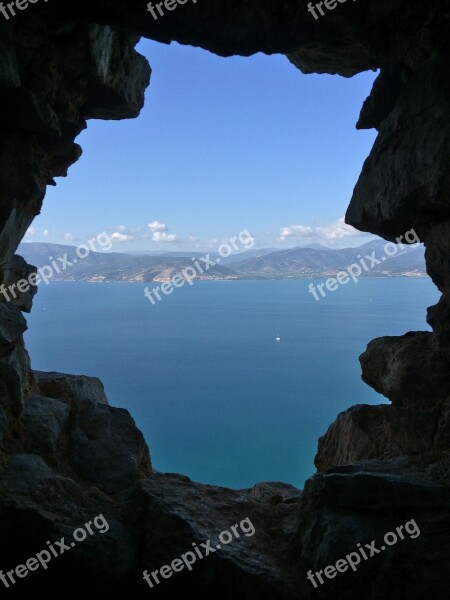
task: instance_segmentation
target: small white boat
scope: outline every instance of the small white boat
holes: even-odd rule
[[[276,341],[278,342],[281,341],[281,337],[276,337]]]

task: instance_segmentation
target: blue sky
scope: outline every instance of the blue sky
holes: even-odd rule
[[[144,40],[137,49],[147,57],[153,69],[152,80],[146,94],[146,104],[139,119],[120,121],[91,121],[77,140],[84,152],[80,161],[70,168],[68,179],[59,178],[57,188],[49,188],[41,216],[36,218],[25,240],[58,243],[82,243],[105,230],[115,241],[113,251],[148,250],[213,249],[221,241],[249,229],[260,247],[291,247],[316,242],[331,246],[354,246],[369,239],[342,225],[342,220],[363,163],[375,141],[375,131],[356,131],[355,126],[363,102],[369,93],[376,73],[363,73],[351,79],[325,75],[304,75],[283,56],[264,56],[221,58],[200,49],[173,44],[169,46]]]

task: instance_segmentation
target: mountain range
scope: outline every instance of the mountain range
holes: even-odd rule
[[[426,276],[423,245],[399,247],[394,255],[394,246],[389,245],[389,254],[385,251],[386,241],[377,239],[356,248],[332,249],[318,245],[279,250],[270,248],[260,250],[252,249],[225,259],[214,253],[209,253],[209,259],[214,263],[202,274],[197,270],[199,280],[260,279],[282,279],[331,277],[355,264],[361,265],[361,276],[371,277],[390,276]],[[78,257],[75,246],[41,243],[21,243],[18,251],[29,264],[41,268],[55,261],[61,268],[59,273],[53,268],[52,280],[67,281],[93,281],[101,282],[124,281],[134,282],[167,281],[184,269],[194,266],[194,259],[204,267],[201,257],[208,255],[201,253],[173,252],[159,255],[109,252],[92,252],[85,258]],[[66,263],[57,260],[66,256]]]

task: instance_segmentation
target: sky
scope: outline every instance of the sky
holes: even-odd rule
[[[331,247],[357,246],[371,238],[345,225],[343,218],[363,164],[375,140],[376,131],[357,131],[355,126],[363,103],[377,74],[370,72],[347,78],[325,75],[304,75],[282,55],[221,58],[201,49],[175,44],[169,45],[143,40],[136,48],[149,60],[153,71],[144,109],[138,119],[119,121],[89,121],[88,128],[76,139],[83,149],[83,157],[69,169],[69,178],[57,178],[57,187],[48,189],[42,212],[35,220],[27,233],[25,241],[79,245],[106,231],[114,242],[113,251],[143,251],[210,250],[243,231],[249,231],[255,239],[255,247],[292,247],[318,243]]]

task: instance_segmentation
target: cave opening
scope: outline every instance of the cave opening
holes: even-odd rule
[[[34,368],[97,376],[104,382],[110,404],[128,409],[145,435],[156,470],[183,473],[200,482],[239,488],[265,480],[282,480],[300,487],[313,472],[317,441],[338,413],[356,403],[380,404],[385,400],[361,382],[358,358],[368,340],[379,334],[400,334],[423,323],[423,308],[436,298],[428,285],[411,301],[407,288],[399,289],[402,310],[394,312],[377,280],[360,282],[350,294],[343,288],[320,304],[308,294],[301,281],[197,282],[153,307],[145,299],[141,284],[114,283],[114,278],[102,287],[90,272],[78,283],[50,282],[37,295],[26,339]],[[365,72],[350,79],[327,75],[302,75],[283,55],[221,58],[200,49],[176,45],[167,46],[144,40],[137,47],[154,69],[141,117],[118,123],[91,121],[78,140],[85,154],[71,169],[69,178],[48,191],[42,215],[35,220],[27,235],[27,241],[62,245],[41,249],[56,254],[66,245],[77,246],[106,234],[111,244],[95,249],[114,253],[203,255],[213,253],[223,241],[244,229],[254,232],[261,251],[303,246],[354,247],[373,239],[344,225],[342,218],[363,162],[373,144],[375,132],[354,131],[360,108],[377,74]],[[410,318],[402,318],[407,302]]]

